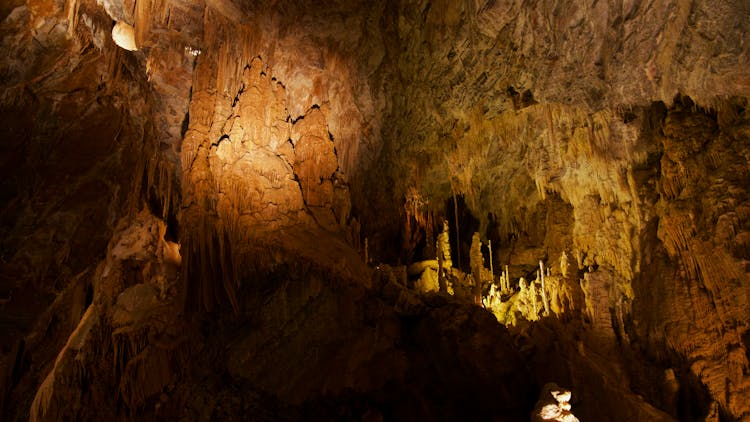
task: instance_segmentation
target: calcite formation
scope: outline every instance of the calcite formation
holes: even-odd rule
[[[572,407],[569,402],[572,396],[572,392],[562,388],[553,383],[549,383],[542,388],[542,395],[537,403],[531,420],[535,422],[540,421],[579,422],[579,419],[575,417],[571,411]]]
[[[570,399],[580,420],[750,420],[750,107],[750,5],[741,1],[672,0],[583,2],[407,0],[259,1],[219,0],[9,0],[0,5],[0,270],[0,420],[119,419],[234,419],[253,414],[259,419],[466,420],[572,420]]]

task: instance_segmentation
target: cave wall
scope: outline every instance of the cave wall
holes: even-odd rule
[[[720,6],[702,2],[649,2],[577,4],[473,2],[401,2],[396,31],[401,49],[396,59],[402,95],[393,97],[379,166],[393,190],[372,193],[392,197],[395,204],[421,204],[422,215],[452,215],[441,205],[455,194],[461,196],[481,224],[483,237],[487,225],[497,225],[496,264],[510,264],[517,279],[542,258],[554,270],[564,250],[577,261],[582,277],[595,350],[615,346],[628,356],[633,349],[644,354],[633,359],[656,362],[665,370],[678,372],[684,385],[704,385],[712,399],[699,411],[729,418],[746,418],[745,384],[748,361],[742,338],[748,328],[745,301],[747,286],[746,212],[747,160],[747,5],[725,3]],[[554,221],[557,207],[572,207],[572,225],[559,233],[539,234],[540,220]],[[391,215],[403,221],[405,212],[394,208]],[[685,419],[692,417],[673,407],[670,412]],[[666,379],[648,381],[663,386]]]
[[[143,184],[159,187],[156,167],[149,164],[149,158],[157,155],[158,147],[150,140],[156,131],[150,116],[153,104],[150,86],[135,76],[140,70],[139,63],[116,48],[109,37],[110,19],[100,8],[87,4],[74,11],[65,5],[54,2],[40,2],[3,11],[2,48],[6,55],[0,66],[3,83],[1,106],[3,123],[2,161],[2,289],[5,301],[2,311],[2,362],[0,396],[4,413],[18,408],[27,414],[33,395],[57,355],[93,300],[92,277],[119,220],[138,208]]]
[[[552,374],[580,388],[583,419],[598,417],[620,399],[620,419],[742,420],[748,418],[748,231],[749,142],[748,5],[743,2],[670,1],[577,3],[465,1],[292,2],[174,1],[30,1],[2,5],[2,97],[2,290],[10,299],[3,309],[3,404],[22,402],[14,417],[91,417],[124,408],[124,415],[176,415],[191,394],[200,398],[188,413],[197,417],[218,404],[240,411],[215,377],[209,390],[190,389],[202,376],[179,370],[191,356],[210,355],[229,364],[210,368],[232,373],[232,389],[252,383],[250,403],[267,412],[329,411],[343,405],[342,391],[355,390],[352,397],[400,416],[431,415],[425,403],[442,398],[438,388],[420,396],[416,391],[432,382],[421,370],[437,372],[447,389],[455,372],[440,373],[442,367],[461,368],[446,351],[424,368],[416,363],[426,351],[457,346],[432,343],[434,335],[471,342],[461,361],[502,356],[527,363],[496,367],[498,378],[517,379],[533,372],[539,383]],[[556,273],[563,251],[574,261],[576,282],[585,296],[564,328],[549,320],[511,333],[521,356],[498,345],[508,337],[464,339],[449,328],[454,319],[494,331],[475,311],[411,297],[397,277],[384,283],[361,259],[403,264],[420,255],[430,259],[438,223],[451,217],[453,203],[461,205],[460,249],[468,250],[474,223],[484,239],[493,239],[495,269],[507,264],[514,279],[534,271],[540,259]],[[270,331],[234,332],[231,318],[201,333],[197,315],[223,313],[300,340],[279,345]],[[283,367],[276,355],[315,362],[309,374],[286,387],[265,366]],[[116,47],[110,36],[113,20],[134,26],[135,53]],[[320,349],[339,348],[351,371],[328,379],[314,371],[333,371]],[[422,404],[402,407],[383,391],[411,376],[420,381],[398,391]],[[527,404],[526,391],[505,397],[509,416]],[[233,336],[243,340],[226,355],[212,348],[211,341],[230,342]],[[100,377],[103,396],[75,390]],[[340,395],[326,403],[313,393],[324,386]],[[311,274],[317,271],[339,281],[319,287]],[[70,400],[89,400],[99,408],[65,407]],[[243,367],[243,353],[260,353],[255,366]],[[482,395],[461,400],[483,409],[489,404]],[[328,342],[320,342],[324,327],[338,334]],[[289,363],[284,374],[306,372]],[[83,363],[103,360],[109,363],[89,368]],[[257,404],[269,390],[276,399]],[[180,336],[195,331],[196,342]]]
[[[644,346],[645,350],[660,351],[656,355],[677,354],[681,365],[688,365],[690,374],[697,377],[719,404],[720,411],[739,419],[747,414],[746,390],[747,346],[744,342],[747,330],[747,288],[748,169],[746,157],[748,145],[746,99],[728,102],[716,111],[697,110],[692,102],[681,102],[667,112],[660,138],[663,148],[658,185],[660,195],[655,206],[656,221],[651,226],[659,240],[653,255],[642,272],[642,288],[645,298],[643,308],[635,301],[633,311],[639,340],[652,346]],[[645,312],[646,305],[656,312]]]

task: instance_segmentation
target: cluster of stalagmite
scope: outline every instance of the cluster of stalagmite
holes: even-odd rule
[[[442,232],[438,235],[437,246],[438,254],[437,259],[417,262],[410,265],[406,271],[409,276],[416,279],[412,286],[418,291],[424,293],[445,293],[451,295],[456,294],[454,287],[460,287],[461,296],[468,297],[492,312],[501,323],[515,325],[519,320],[536,321],[545,316],[561,315],[576,308],[583,311],[583,293],[579,281],[571,271],[567,255],[564,251],[560,256],[560,274],[555,274],[540,261],[535,280],[528,282],[522,276],[517,283],[518,289],[512,288],[508,264],[496,280],[490,270],[485,266],[480,235],[476,231],[472,237],[470,256],[471,273],[467,275],[452,265],[448,222],[444,220]]]
[[[583,292],[576,274],[572,274],[571,265],[565,251],[560,255],[560,274],[555,274],[540,261],[536,274],[536,279],[530,282],[521,277],[516,284],[517,288],[512,287],[509,268],[507,264],[497,279],[486,266],[482,250],[483,245],[479,233],[475,232],[472,238],[469,258],[471,273],[467,274],[453,266],[450,247],[449,224],[446,220],[436,242],[437,256],[435,260],[420,261],[410,264],[406,270],[409,277],[414,278],[413,288],[422,293],[444,293],[468,298],[493,312],[501,323],[515,324],[520,319],[535,321],[545,316],[561,315],[576,308],[583,311]]]
[[[449,235],[449,228],[448,221],[444,219],[441,232],[438,234],[436,244],[438,266],[440,279],[444,280],[448,277],[452,270],[453,266],[451,255]]]
[[[483,306],[494,313],[499,322],[514,325],[520,320],[535,321],[545,316],[560,316],[575,310],[583,311],[583,298],[584,294],[577,279],[571,276],[565,253],[561,257],[561,264],[566,270],[560,274],[553,274],[550,268],[545,268],[541,261],[536,280],[528,281],[523,277],[519,278],[517,284],[518,290],[510,288],[510,280],[507,268],[499,278],[499,287],[494,282],[482,299]]]

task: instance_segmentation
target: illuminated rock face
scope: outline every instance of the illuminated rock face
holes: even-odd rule
[[[527,419],[542,385],[553,381],[573,389],[575,414],[583,420],[749,420],[750,210],[749,12],[746,6],[697,1],[524,3],[453,1],[240,1],[14,0],[0,6],[0,86],[0,222],[0,342],[0,419],[108,418],[226,418],[240,414],[399,419]],[[535,281],[540,259],[548,270]],[[483,273],[494,262],[495,280]],[[471,270],[481,283],[463,278]]]
[[[126,50],[131,51],[137,51],[138,49],[135,40],[135,34],[134,29],[132,26],[122,22],[117,22],[112,30],[112,38],[115,43],[120,47]]]
[[[569,402],[573,392],[561,388],[555,384],[551,383],[544,386],[542,390],[542,394],[534,410],[531,420],[535,422],[542,421],[577,422],[580,420],[573,415],[571,410],[571,406]]]

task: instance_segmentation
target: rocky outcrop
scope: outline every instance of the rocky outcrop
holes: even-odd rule
[[[166,228],[163,222],[144,209],[132,222],[127,217],[119,222],[106,257],[92,274],[93,294],[92,300],[37,391],[29,411],[29,420],[87,419],[105,417],[121,404],[131,412],[143,407],[147,399],[159,393],[177,377],[181,357],[186,357],[184,346],[187,339],[181,324],[176,284],[180,257],[174,244],[164,239]]]
[[[121,54],[110,38],[111,20],[101,8],[92,3],[32,2],[18,4],[2,16],[2,46],[5,56],[0,65],[2,88],[0,102],[3,136],[0,170],[2,174],[0,289],[3,293],[12,292],[12,300],[3,305],[1,314],[0,401],[9,419],[28,414],[33,395],[68,342],[67,350],[78,347],[87,330],[76,330],[79,325],[90,326],[92,319],[88,317],[79,324],[93,298],[92,277],[120,218],[138,208],[143,183],[163,192],[172,190],[156,180],[161,167],[153,160],[159,148],[151,139],[155,131],[150,118],[153,102],[150,87],[138,75],[140,68],[137,58]]]
[[[573,392],[561,388],[555,384],[551,383],[544,386],[542,391],[542,395],[536,405],[532,416],[532,420],[537,421],[551,420],[563,422],[576,422],[580,420],[575,417],[571,411],[571,406],[569,402]]]

